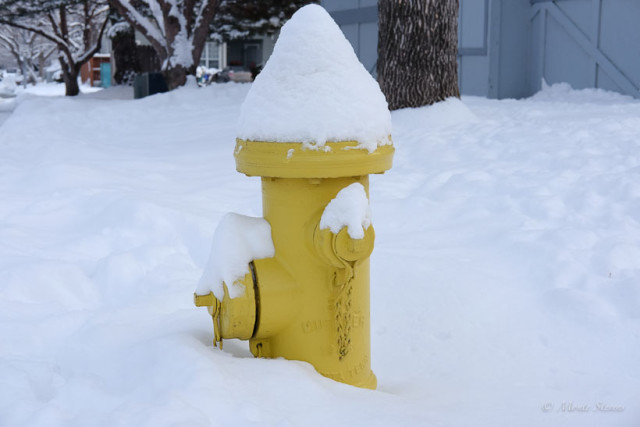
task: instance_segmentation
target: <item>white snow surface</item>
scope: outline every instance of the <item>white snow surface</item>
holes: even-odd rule
[[[223,351],[212,347],[213,328],[207,311],[193,306],[192,293],[207,263],[213,232],[227,211],[261,217],[261,180],[236,173],[233,155],[236,119],[249,86],[229,83],[198,89],[191,87],[138,100],[105,100],[112,89],[74,98],[32,96],[19,99],[15,110],[0,128],[0,426],[158,426],[347,425],[637,427],[640,415],[640,102],[608,93],[549,89],[529,101],[465,98],[448,104],[394,112],[395,166],[383,175],[371,175],[369,197],[376,221],[376,244],[371,261],[371,363],[379,383],[377,391],[361,390],[321,377],[307,363],[252,358],[246,342],[227,340]]]
[[[233,213],[228,213],[220,220],[213,237],[212,246],[208,262],[201,277],[196,290],[196,294],[205,295],[212,291],[218,300],[222,301],[224,294],[223,281],[226,283],[230,298],[235,298],[244,294],[245,287],[240,281],[249,271],[249,264],[252,260],[274,257],[275,251],[271,235],[271,229],[269,223],[263,218],[250,217]]]
[[[320,224],[320,229],[329,229],[336,235],[342,228],[347,227],[347,231],[350,237],[354,239],[360,239],[364,238],[366,229],[371,225],[371,212],[368,198],[364,186],[359,183],[353,183],[339,191],[335,198],[331,200],[325,208],[321,217]]]
[[[237,136],[244,140],[282,142],[301,142],[313,148],[321,147],[328,141],[357,141],[362,148],[373,151],[380,145],[390,144],[388,137],[391,133],[391,119],[386,100],[377,83],[358,60],[351,46],[333,19],[321,6],[312,4],[299,9],[283,27],[270,59],[257,77],[241,109]]]
[[[10,114],[15,108],[17,104],[33,95],[38,96],[63,96],[65,92],[65,86],[57,83],[40,83],[34,86],[29,84],[27,87],[12,85],[5,79],[0,84],[0,126],[8,118]],[[82,96],[90,94],[93,97],[99,97],[102,88],[92,87],[88,85],[81,84],[79,80],[80,89]],[[114,90],[109,92],[109,97],[113,97],[114,92],[120,94],[125,90],[130,94],[127,98],[133,98],[133,88],[121,86]],[[9,83],[9,87],[5,84]]]

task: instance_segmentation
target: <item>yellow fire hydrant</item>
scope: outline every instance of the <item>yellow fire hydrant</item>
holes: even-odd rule
[[[235,298],[230,298],[227,289],[221,302],[211,294],[196,297],[196,305],[210,307],[216,331],[216,341],[226,338],[249,339],[251,352],[258,357],[280,357],[310,362],[319,373],[335,380],[360,387],[376,388],[376,379],[370,367],[369,259],[374,245],[374,231],[372,226],[367,228],[362,239],[352,239],[346,226],[336,233],[320,227],[321,217],[327,206],[341,190],[355,183],[360,183],[368,194],[368,174],[384,172],[392,166],[393,145],[380,146],[373,154],[363,150],[345,148],[358,146],[355,142],[327,143],[332,151],[306,150],[296,143],[269,143],[238,140],[235,152],[237,170],[248,175],[262,177],[263,209],[264,219],[270,224],[275,256],[270,258],[254,260],[242,283],[245,293]]]
[[[366,214],[351,224],[331,220],[331,215],[340,215],[340,207],[333,209],[339,202],[356,203],[355,209],[368,209],[369,174],[382,173],[391,167],[394,149],[387,132],[385,139],[372,149],[355,140],[326,139],[330,141],[316,146],[307,142],[274,142],[238,138],[234,152],[237,170],[249,176],[261,176],[263,213],[273,245],[272,256],[250,260],[244,276],[231,283],[224,283],[221,291],[204,295],[196,293],[195,305],[208,307],[213,319],[216,345],[226,338],[248,339],[253,356],[271,358],[281,357],[308,362],[322,375],[347,384],[375,389],[377,381],[371,369],[370,340],[370,293],[369,258],[374,246],[374,231]],[[339,43],[326,49],[334,56],[348,48],[356,63],[355,55],[333,21],[330,28],[324,21],[332,19],[318,5],[302,8],[284,27],[271,59],[251,89],[257,93],[269,82],[278,78],[278,64],[284,69],[281,80],[293,86],[295,65],[278,63],[279,55],[296,63],[295,50],[310,50],[302,30],[316,31],[323,44]],[[324,63],[316,59],[312,72],[322,74]],[[331,73],[336,66],[329,59],[325,68]],[[294,105],[286,99],[272,108]],[[313,79],[307,74],[299,79],[305,83]],[[312,99],[305,107],[313,113]],[[382,94],[381,106],[389,115]],[[294,40],[279,51],[279,45]],[[359,63],[364,77],[371,79]],[[350,71],[346,69],[344,79],[350,78]],[[374,81],[371,87],[379,91]]]

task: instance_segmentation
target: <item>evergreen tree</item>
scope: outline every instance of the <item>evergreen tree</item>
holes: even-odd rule
[[[274,35],[299,8],[311,3],[319,3],[319,0],[262,0],[258,1],[238,0],[225,0],[221,2],[220,9],[213,22],[211,28],[215,38],[226,41],[241,38],[245,38],[257,35]]]

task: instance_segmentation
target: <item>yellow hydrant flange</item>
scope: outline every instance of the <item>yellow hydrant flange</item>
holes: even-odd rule
[[[256,289],[254,273],[255,274],[253,262],[249,265],[250,271],[239,281],[243,289],[243,293],[240,297],[232,298],[230,296],[227,284],[223,282],[224,294],[222,301],[218,300],[213,293],[202,295],[194,294],[194,302],[197,307],[207,307],[210,315],[212,316],[214,327],[214,337],[213,344],[222,348],[223,338],[235,338],[247,340],[253,336],[256,323]]]
[[[364,149],[359,148],[360,144],[355,141],[327,142],[322,146],[317,146],[295,142],[280,143],[253,141],[237,139],[234,154],[237,171],[252,176],[290,178],[330,178],[365,175],[376,173],[382,173],[391,168],[394,148],[391,142],[391,137],[388,137],[387,144],[378,146],[376,150],[371,153]]]
[[[391,144],[381,145],[371,153],[358,147],[355,141],[330,142],[319,148],[299,143],[281,143],[246,141],[237,139],[235,154],[237,170],[248,176],[262,176],[263,215],[270,225],[275,254],[273,258],[253,260],[252,273],[241,281],[247,291],[240,297],[233,299],[224,298],[217,310],[210,310],[216,324],[216,315],[230,320],[219,324],[221,338],[246,338],[251,328],[250,349],[258,357],[281,357],[309,362],[323,375],[338,381],[357,386],[374,389],[377,381],[371,369],[370,344],[369,257],[373,248],[375,234],[372,226],[367,227],[363,239],[352,239],[344,227],[338,234],[319,227],[320,219],[326,207],[342,189],[354,183],[361,183],[368,197],[369,173],[382,173],[391,167],[394,149]],[[232,305],[239,307],[243,314],[231,317]],[[255,315],[248,314],[254,308]]]

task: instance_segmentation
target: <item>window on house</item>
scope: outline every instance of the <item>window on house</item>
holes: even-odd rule
[[[216,42],[211,41],[207,41],[203,50],[200,61],[200,65],[209,68],[220,68],[220,60],[219,62],[220,54],[220,44]]]

